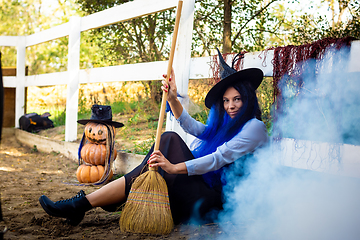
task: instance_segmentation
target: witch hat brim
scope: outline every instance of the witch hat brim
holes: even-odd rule
[[[242,81],[247,81],[250,83],[254,90],[256,90],[262,82],[264,75],[262,70],[257,68],[250,68],[242,70],[232,74],[225,78],[221,80],[211,88],[207,95],[205,99],[205,106],[210,109],[215,102],[216,102],[218,98],[222,96],[227,88],[235,83]]]
[[[119,128],[124,126],[124,124],[122,123],[110,120],[100,120],[86,119],[83,119],[76,121],[80,124],[85,125],[89,122],[93,122],[102,123],[108,124],[114,126],[115,128]]]
[[[91,108],[91,115],[90,119],[83,119],[76,121],[80,124],[84,125],[88,123],[89,122],[94,122],[108,124],[113,126],[116,128],[118,128],[124,126],[124,124],[119,122],[112,121],[112,113],[111,106],[109,105],[102,105],[94,104]]]

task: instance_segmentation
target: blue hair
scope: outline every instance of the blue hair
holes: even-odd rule
[[[218,99],[213,105],[210,110],[204,132],[193,142],[191,146],[193,154],[195,158],[201,157],[215,152],[218,147],[231,139],[241,131],[246,122],[255,117],[261,119],[260,115],[261,115],[258,102],[255,91],[248,82],[240,82],[228,87],[233,87],[240,93],[243,104],[239,112],[233,120],[226,112],[223,105],[223,94],[225,93],[226,89],[221,92]],[[211,186],[212,184],[204,178],[207,183]],[[203,176],[208,176],[212,174],[206,174]]]

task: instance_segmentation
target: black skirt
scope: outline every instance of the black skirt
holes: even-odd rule
[[[157,170],[163,177],[167,184],[168,188],[170,204],[173,219],[175,224],[184,223],[188,222],[190,220],[205,222],[211,222],[222,208],[222,186],[210,188],[204,181],[202,175],[190,176],[183,174],[169,174],[160,168]],[[175,164],[194,159],[194,157],[186,144],[179,135],[174,132],[165,132],[161,137],[159,149],[162,153],[171,163]],[[126,183],[126,187],[125,191],[127,197],[130,191],[131,186],[136,177],[147,170],[147,162],[153,150],[153,146],[140,165],[138,166],[129,173],[125,175]],[[102,209],[109,211],[113,210],[115,206],[107,206]],[[122,203],[116,204],[121,205]]]

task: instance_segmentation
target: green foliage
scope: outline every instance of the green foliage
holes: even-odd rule
[[[126,150],[126,152],[135,154],[146,155],[150,150],[155,141],[155,137],[153,134],[152,139],[151,139],[144,141],[143,141],[139,143],[135,143],[134,148],[131,150]]]
[[[26,50],[26,62],[29,69],[29,75],[41,74],[48,73],[63,71],[67,71],[67,62],[68,44],[68,40],[67,36],[62,38],[43,43],[33,46],[28,47]]]
[[[148,124],[148,128],[151,129],[156,130],[158,125],[158,122],[156,121],[149,121]]]
[[[0,17],[1,21],[0,30],[0,35],[7,36],[19,36],[30,35],[50,28],[57,25],[67,22],[71,16],[76,14],[77,10],[73,0],[67,0],[65,5],[59,1],[56,7],[49,5],[49,1],[33,0],[18,0],[16,1],[0,1],[1,14]],[[26,64],[28,67],[30,75],[37,74],[54,72],[66,70],[67,60],[67,38],[58,39],[26,48]],[[15,48],[4,47],[0,47],[0,50],[3,54],[3,66],[7,66],[12,67],[16,66],[16,52]]]
[[[14,47],[4,47],[0,46],[0,51],[2,54],[2,66],[5,67],[12,67],[16,66],[16,48]]]
[[[324,0],[320,1],[313,1],[314,5],[308,6],[308,12],[304,12],[300,15],[296,14],[296,11],[282,8],[277,11],[278,16],[283,15],[284,10],[293,17],[283,17],[283,23],[280,29],[284,36],[283,40],[278,39],[281,45],[287,45],[291,44],[296,45],[300,45],[313,42],[327,37],[340,38],[351,36],[360,39],[360,2],[356,0],[345,1],[341,0],[336,1],[328,0]],[[328,6],[327,12],[323,10],[324,6]]]
[[[115,180],[120,178],[124,176],[124,174],[117,174],[113,175],[112,181],[113,180]]]
[[[206,108],[205,105],[204,105],[201,111],[196,113],[192,115],[193,118],[200,122],[204,124],[206,124],[207,119],[208,117],[209,109]]]
[[[146,115],[146,120],[149,122],[157,121],[157,116],[156,116],[149,114],[150,115]]]
[[[257,96],[262,114],[262,120],[265,124],[269,133],[271,130],[273,118],[272,118],[273,98],[274,91],[272,85],[272,78],[270,77],[266,77],[268,78],[264,78],[263,82],[262,82],[257,91]]]
[[[37,145],[33,145],[33,149],[32,147],[31,151],[33,153],[39,152],[37,148]]]
[[[65,125],[66,114],[64,110],[63,111],[55,110],[54,109],[53,113],[52,113],[50,118],[53,122],[55,127],[63,125]]]
[[[112,111],[115,113],[123,113],[127,112],[129,108],[131,109],[131,107],[127,106],[128,105],[132,106],[132,103],[129,104],[125,102],[120,102],[116,101],[111,104],[112,108]]]
[[[250,1],[231,1],[230,3],[232,8],[231,17],[231,38],[232,52],[249,51],[254,51],[263,50],[266,45],[267,47],[268,38],[275,33],[279,19],[270,13],[271,8],[277,0],[273,0],[266,2],[258,0],[252,0]],[[217,47],[221,49],[224,29],[224,1],[210,0],[204,0],[202,1],[196,1],[194,25],[193,44],[192,48],[193,50],[192,55],[196,56],[213,55],[212,51]]]
[[[84,94],[84,90],[83,89],[79,89],[79,96],[78,111],[82,113],[88,111],[88,109],[86,108],[88,100],[87,96]]]
[[[102,56],[97,59],[93,59],[92,65],[96,67],[142,62],[158,61],[167,59],[170,47],[169,39],[172,33],[174,22],[175,10],[168,10],[163,12],[153,14],[123,22],[118,23],[90,31],[91,38],[88,40],[93,44],[98,46],[100,50],[97,55]],[[92,14],[112,7],[124,3],[129,2],[129,0],[112,1],[106,0],[76,0],[82,10],[87,14]]]
[[[139,113],[136,113],[132,118],[131,116],[128,120],[128,123],[131,125],[136,125],[140,120],[140,119],[139,115],[140,117]]]
[[[60,24],[68,22],[71,16],[82,14],[73,0],[60,1],[53,3],[50,7],[49,1],[33,0],[20,0],[16,1],[0,1],[1,13],[0,17],[1,21],[0,30],[0,35],[6,36],[15,36],[30,35],[50,28]],[[67,67],[68,41],[68,37],[63,37],[58,39],[32,46],[26,48],[26,63],[29,75],[66,71]],[[92,44],[88,38],[89,32],[81,32],[80,67],[84,68],[92,67],[90,59],[96,59],[98,50],[96,45]],[[13,67],[16,66],[16,51],[15,47],[0,47],[2,54],[2,62],[3,66]]]
[[[60,154],[60,152],[58,150],[57,152],[53,151],[50,153],[54,156],[56,156]]]
[[[308,11],[300,1],[280,0],[261,1],[257,0],[248,1],[230,1],[231,7],[231,43],[233,52],[246,51],[256,51],[275,46],[293,44],[297,45],[312,42],[327,37],[337,37],[352,36],[360,39],[360,25],[359,21],[360,5],[359,0],[331,0],[309,1],[308,9],[317,11]],[[139,62],[166,60],[168,56],[175,17],[175,10],[169,10],[97,29],[81,33],[80,65],[81,69]],[[83,16],[95,13],[131,1],[129,0],[67,0],[66,3],[59,0],[55,6],[50,6],[47,1],[35,0],[19,0],[17,1],[1,1],[0,6],[2,11],[0,31],[0,35],[29,35],[69,21],[70,16],[77,15]],[[216,47],[221,48],[224,29],[224,0],[196,0],[192,49],[192,56],[202,56],[211,55]],[[26,63],[29,68],[29,74],[35,74],[66,71],[67,67],[67,50],[68,37],[59,39],[26,48]],[[12,47],[1,47],[4,66],[16,66],[16,50]],[[153,100],[159,102],[157,87],[148,89]],[[329,6],[325,12],[324,6]]]
[[[175,10],[171,9],[123,22],[117,23],[104,27],[89,31],[89,36],[86,41],[89,46],[96,46],[97,51],[93,53],[92,57],[87,64],[94,67],[100,67],[133,63],[167,60],[170,52],[170,41],[172,34],[175,18]],[[76,0],[82,10],[86,14],[92,14],[112,7],[123,3],[130,2],[129,0],[116,0],[112,1],[106,0]],[[160,92],[159,82],[152,81],[143,83],[147,88],[150,93],[151,99],[155,102],[160,102],[162,93]]]

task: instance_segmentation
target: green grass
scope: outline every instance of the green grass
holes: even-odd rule
[[[134,104],[136,107],[136,103],[118,102],[113,102],[113,103],[109,105],[111,105],[112,111],[114,113],[127,113],[133,111],[134,107],[135,109]]]
[[[143,155],[147,155],[155,141],[155,134],[154,136],[153,134],[152,139],[147,140],[140,143],[139,144],[135,143],[134,148],[131,150],[127,150],[124,152],[138,154]]]

